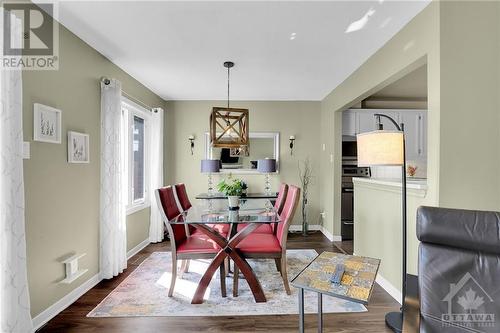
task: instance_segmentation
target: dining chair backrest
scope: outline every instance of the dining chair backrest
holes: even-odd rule
[[[281,183],[276,201],[274,207],[278,213],[279,215],[282,212],[287,194],[288,190],[288,185],[285,183]]]
[[[192,205],[187,194],[186,188],[184,183],[180,183],[175,185],[176,194],[180,204],[181,208],[183,211],[187,210],[192,207]]]
[[[176,243],[186,238],[186,231],[184,225],[178,224],[172,224],[169,222],[180,214],[179,209],[175,200],[174,192],[174,188],[171,186],[167,186],[157,190],[157,197],[158,205],[160,209],[163,213],[162,215],[164,219],[166,219],[165,223],[167,227],[169,234],[174,236],[173,237]]]
[[[293,185],[289,185],[287,194],[284,206],[281,214],[280,215],[280,223],[277,224],[277,231],[276,235],[281,246],[286,246],[287,235],[290,224],[293,219],[299,201],[300,195],[300,188]]]

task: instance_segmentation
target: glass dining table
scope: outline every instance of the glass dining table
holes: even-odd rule
[[[273,224],[281,222],[277,212],[267,199],[255,199],[249,200],[241,199],[239,209],[229,209],[227,200],[198,200],[193,206],[170,221],[173,224],[191,225],[205,234],[221,248],[213,259],[199,282],[191,303],[196,304],[202,304],[204,294],[217,270],[229,257],[239,269],[248,283],[256,302],[266,302],[266,298],[258,279],[248,262],[237,251],[237,245],[262,224]],[[229,226],[229,234],[225,236],[219,232],[219,228],[212,227],[219,224]],[[245,226],[238,228],[240,224]]]

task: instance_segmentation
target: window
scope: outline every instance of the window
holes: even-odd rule
[[[124,122],[124,128],[127,129],[124,141],[125,156],[128,162],[125,167],[128,181],[128,188],[127,213],[130,214],[145,208],[150,205],[148,189],[149,180],[148,173],[149,168],[148,147],[148,123],[150,116],[149,111],[143,108],[127,99],[123,98],[122,103],[122,111]]]
[[[133,118],[132,154],[133,164],[132,186],[133,190],[133,202],[140,200],[144,200],[145,196],[145,149],[145,122],[143,118],[134,115]]]

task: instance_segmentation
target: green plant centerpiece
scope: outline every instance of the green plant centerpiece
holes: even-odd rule
[[[229,208],[235,208],[239,207],[239,198],[242,194],[244,189],[246,189],[246,184],[243,180],[234,178],[230,175],[227,179],[223,179],[217,184],[218,191],[224,194],[228,197],[229,203]]]

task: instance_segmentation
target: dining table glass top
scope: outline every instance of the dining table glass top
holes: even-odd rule
[[[280,222],[280,218],[276,210],[268,199],[254,199],[250,200],[240,199],[239,209],[235,210],[229,209],[227,200],[208,200],[198,201],[193,204],[191,208],[183,212],[169,222],[176,224],[205,224],[260,223],[276,223]]]

